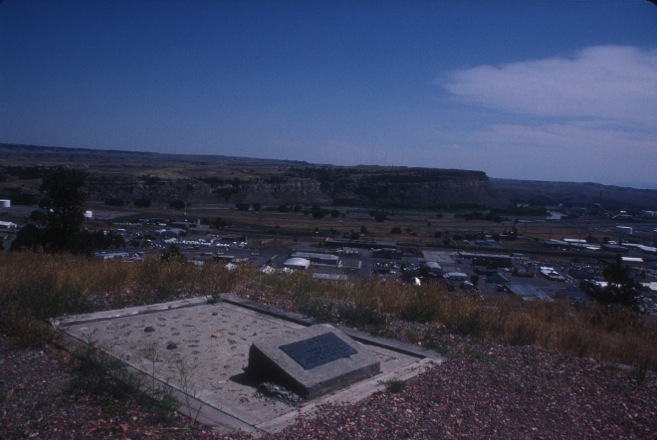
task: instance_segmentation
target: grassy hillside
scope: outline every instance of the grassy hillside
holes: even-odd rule
[[[397,338],[439,350],[437,335],[452,333],[480,339],[523,345],[534,345],[567,354],[632,365],[637,373],[644,376],[648,370],[657,371],[657,353],[654,349],[654,341],[657,337],[657,323],[622,308],[606,309],[596,305],[572,306],[564,302],[524,302],[514,297],[495,298],[461,293],[449,293],[436,284],[419,287],[394,282],[380,283],[373,279],[355,280],[348,283],[317,280],[306,274],[263,274],[248,266],[233,271],[212,263],[199,267],[176,260],[165,262],[153,257],[141,263],[107,261],[64,255],[53,256],[39,253],[0,254],[0,325],[13,337],[25,345],[39,345],[55,337],[47,324],[47,319],[62,315],[164,301],[176,298],[205,295],[218,299],[221,292],[229,292],[257,300],[262,297],[283,307],[305,313],[323,321],[345,323],[380,335]],[[414,323],[430,324],[421,326],[414,332]]]

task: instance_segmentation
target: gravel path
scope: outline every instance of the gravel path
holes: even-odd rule
[[[608,365],[589,359],[567,357],[533,347],[513,346],[469,340],[451,335],[443,335],[440,345],[448,348],[447,361],[406,382],[399,392],[384,391],[355,404],[324,406],[315,415],[304,418],[272,439],[604,439],[636,439],[655,440],[657,436],[657,383],[654,374],[639,382],[631,369]],[[220,435],[166,408],[154,410],[137,397],[122,395],[120,384],[85,380],[79,362],[51,346],[35,349],[14,347],[6,334],[0,334],[0,438],[8,440],[28,438],[41,439],[252,439],[246,434]]]

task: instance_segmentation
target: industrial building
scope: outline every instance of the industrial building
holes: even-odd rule
[[[286,260],[283,264],[283,268],[294,270],[307,270],[310,265],[310,261],[304,258],[297,257],[293,257]]]
[[[313,264],[326,265],[334,266],[338,266],[340,261],[338,256],[330,254],[317,253],[299,252],[295,252],[290,255],[290,258],[300,258],[308,260]]]

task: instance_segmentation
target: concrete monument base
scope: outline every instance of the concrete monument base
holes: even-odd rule
[[[390,340],[374,337],[346,327],[338,327],[341,333],[329,326],[316,326],[306,317],[276,309],[223,293],[221,301],[210,302],[204,297],[61,318],[52,322],[60,336],[59,343],[73,352],[85,353],[90,350],[101,352],[118,377],[130,376],[133,383],[142,383],[146,392],[157,389],[166,390],[181,403],[180,411],[194,420],[227,432],[238,430],[255,433],[275,433],[290,425],[302,414],[311,414],[323,404],[355,402],[383,389],[386,381],[408,379],[442,360],[436,353]],[[282,346],[309,369],[292,375],[303,378],[310,373],[316,379],[303,380],[309,395],[324,394],[295,403],[261,394],[247,376],[251,346],[262,347],[262,340],[270,337],[279,342],[265,343],[260,352],[267,353],[267,347],[278,350],[280,356],[290,356],[278,347]],[[339,385],[331,392],[324,392],[322,377],[332,381],[330,371],[338,370],[339,381],[350,380],[351,385]],[[339,377],[352,369],[366,378]],[[293,357],[282,362],[299,364],[299,370],[306,370]],[[378,360],[380,371],[373,369]],[[372,357],[377,361],[360,361]],[[338,335],[326,337],[327,333]]]
[[[282,385],[306,398],[313,398],[376,375],[380,372],[380,361],[358,343],[340,331],[329,325],[315,325],[307,328],[300,329],[291,334],[280,335],[262,338],[254,341],[250,347],[247,374],[257,380],[271,380]]]

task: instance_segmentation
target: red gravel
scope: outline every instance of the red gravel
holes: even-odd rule
[[[442,335],[440,345],[448,349],[447,361],[408,381],[399,393],[384,391],[355,404],[325,406],[312,417],[308,415],[272,439],[593,439],[636,439],[655,440],[657,436],[657,382],[652,374],[639,383],[631,369],[611,366],[589,359],[567,357],[533,347],[510,346],[471,340],[450,335]],[[239,434],[223,436],[174,412],[148,410],[135,397],[115,396],[111,392],[87,391],[70,392],[79,365],[67,355],[50,346],[34,349],[13,347],[7,335],[0,335],[0,439],[251,439],[249,435]]]
[[[594,439],[656,439],[657,435],[657,387],[655,382],[639,384],[628,376],[628,371],[610,368],[591,360],[566,358],[530,347],[488,346],[467,347],[467,351],[407,382],[403,391],[397,394],[385,392],[359,403],[346,406],[327,407],[315,418],[301,421],[286,431],[280,438],[371,439]]]

